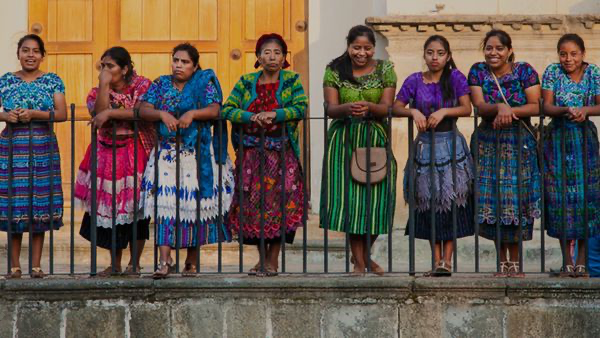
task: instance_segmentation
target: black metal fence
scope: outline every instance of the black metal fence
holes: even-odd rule
[[[315,249],[314,245],[308,246],[309,194],[308,170],[309,124],[321,122],[325,149],[329,148],[328,128],[332,119],[325,113],[323,117],[307,117],[298,122],[301,129],[301,164],[304,169],[303,180],[303,201],[302,234],[301,250],[299,250],[299,244],[293,244],[297,252],[301,252],[301,268],[290,270],[287,265],[286,242],[286,191],[284,182],[277,182],[282,185],[281,211],[282,215],[281,240],[281,273],[332,273],[330,265],[330,232],[325,216],[320,232],[322,232],[322,269],[313,270],[309,268],[308,252]],[[54,264],[54,242],[53,217],[50,217],[50,225],[48,249],[49,253],[48,260],[49,274],[66,274],[73,275],[83,273],[75,268],[83,254],[75,251],[75,225],[77,221],[74,208],[75,200],[75,168],[79,165],[75,161],[75,134],[75,105],[71,104],[70,126],[71,147],[70,151],[71,171],[70,215],[64,215],[65,223],[70,223],[69,268],[67,272],[55,273]],[[408,209],[409,215],[407,224],[408,240],[408,256],[393,256],[393,246],[398,244],[394,242],[392,227],[387,237],[378,242],[387,241],[387,272],[407,273],[413,276],[419,272],[416,266],[415,241],[415,178],[408,176]],[[471,239],[474,245],[473,253],[474,267],[459,269],[457,238],[457,207],[455,202],[452,203],[452,218],[454,238],[453,265],[453,272],[482,273],[480,266],[480,247],[478,209],[479,188],[477,183],[478,171],[478,151],[473,151],[473,158],[475,165],[473,169],[475,180],[472,189],[474,196],[473,200],[475,236]],[[89,256],[89,270],[83,274],[96,275],[98,271],[98,258],[96,226],[97,222],[97,153],[97,129],[92,124],[91,129],[91,213],[91,242]],[[394,118],[390,107],[387,117],[377,120],[384,123],[388,136],[386,148],[387,158],[387,175],[390,175],[391,166],[389,161],[392,157],[392,124],[406,124],[408,136],[408,165],[414,164],[415,136],[412,118]],[[539,255],[540,263],[539,270],[527,272],[548,273],[546,265],[545,214],[543,148],[544,128],[539,128],[538,150],[541,175],[541,218],[539,224],[540,240]],[[436,190],[434,186],[435,142],[431,142],[430,152],[431,198],[430,202],[431,232],[431,266],[433,270],[436,264],[433,254],[436,235],[436,215],[434,206]],[[240,212],[237,249],[238,262],[236,271],[228,269],[227,273],[243,273],[248,271],[244,268],[244,252],[249,248],[244,246],[244,213]],[[260,243],[258,247],[261,260],[261,269],[264,269],[265,255],[264,216],[266,212],[264,184],[261,183],[260,218]],[[116,180],[113,176],[112,185],[113,206],[111,260],[114,272],[116,258]],[[235,170],[238,202],[242,210],[247,203],[245,193],[241,183],[245,174],[240,164]],[[457,150],[457,131],[456,120],[451,124],[454,137],[451,163],[453,186],[456,186]],[[348,232],[346,232],[343,253],[344,269],[334,269],[338,272],[347,273],[351,271],[351,257]],[[562,196],[563,210],[566,209],[565,137],[561,137],[562,156],[561,160],[562,175]],[[8,209],[7,216],[10,225],[13,219],[12,204],[13,193],[12,166],[8,164]],[[179,237],[180,218],[179,211],[179,199],[176,199],[176,214],[177,244],[175,250],[176,271],[180,272],[179,261],[180,248]],[[181,135],[178,130],[177,137],[176,180],[178,197],[180,190],[180,154]],[[264,176],[265,166],[264,154],[265,144],[265,130],[260,133],[260,163],[259,176]],[[519,124],[518,143],[518,185],[521,192],[521,175],[522,153],[521,124]],[[588,130],[584,127],[584,181],[588,183],[588,147],[587,136]],[[216,250],[217,254],[216,273],[223,273],[223,244],[220,237]],[[496,270],[500,271],[500,234],[502,230],[499,222],[496,222]],[[371,252],[370,241],[372,225],[371,218],[367,214],[367,268],[370,269]],[[12,225],[7,227],[7,269],[10,273],[12,261],[11,252]],[[137,158],[138,147],[139,116],[135,116],[131,121],[134,129],[134,157]],[[13,158],[12,124],[8,123],[6,128],[9,142],[8,162],[12,164]],[[476,109],[473,116],[464,119],[473,119],[475,150],[478,146],[477,127],[480,119]],[[29,231],[32,232],[33,206],[33,188],[30,184],[29,195],[30,199],[29,210]],[[218,219],[219,227],[228,220],[223,218],[222,191],[219,188],[219,214]],[[584,223],[588,225],[588,187],[585,183]],[[523,272],[523,238],[519,235],[519,270]],[[214,121],[218,135],[226,131],[225,120],[219,119]],[[207,271],[201,270],[201,250],[197,250],[197,273],[215,273],[214,269]],[[408,261],[408,270],[394,270],[394,261]],[[288,150],[285,146],[280,149],[282,172],[286,172],[285,155]],[[367,123],[367,163],[370,163],[370,127]],[[116,159],[116,128],[113,124],[112,155]],[[132,262],[137,262],[137,241],[132,239]],[[53,171],[50,170],[50,214],[53,214],[52,192]],[[543,105],[540,101],[539,126],[544,126],[546,119],[543,112]],[[367,196],[371,195],[371,172],[367,170]],[[158,248],[153,244],[154,270],[158,265]],[[30,136],[29,147],[29,162],[34,160],[33,142]],[[138,212],[134,216],[133,239],[137,238]],[[244,145],[241,141],[235,155],[242,158],[245,151]],[[29,272],[31,273],[32,242],[29,235]],[[321,203],[327,205],[327,200],[338,196],[328,196],[326,189],[323,194]],[[496,201],[501,200],[499,180],[496,180]],[[137,194],[134,193],[134,209],[138,211],[140,202]],[[566,230],[562,232],[562,247],[567,250]],[[498,178],[501,171],[499,157],[496,157],[496,173]],[[238,125],[232,125],[242,138],[245,130]],[[198,198],[196,220],[200,223],[200,198]],[[155,183],[159,172],[157,155],[155,157]],[[219,164],[219,185],[222,185],[223,166]],[[157,195],[154,194],[154,220],[157,215]],[[56,122],[52,113],[48,122],[51,130]],[[567,227],[567,212],[563,212],[563,231]],[[345,164],[346,177],[350,180],[349,163]],[[371,200],[367,199],[366,213],[371,212]],[[394,191],[391,180],[387,180],[389,193]],[[330,163],[324,159],[322,170],[326,171]],[[498,133],[496,131],[496,151],[500,149]],[[435,139],[435,130],[428,130],[431,140]],[[393,198],[388,198],[388,209],[397,207],[391,203]],[[282,138],[287,140],[286,128],[282,128]],[[587,244],[589,235],[589,227],[586,227],[585,240]],[[328,185],[327,176],[323,175],[322,185]],[[389,213],[389,225],[395,224],[392,219],[393,213]],[[29,173],[30,182],[33,182],[33,171],[31,167]],[[138,190],[139,182],[134,179],[134,191]],[[197,152],[201,151],[199,144],[200,133],[198,133]],[[155,144],[155,152],[158,153],[158,135]],[[500,218],[500,208],[496,208],[496,217]],[[113,175],[118,164],[113,160]],[[568,263],[563,254],[563,269]],[[586,266],[588,261],[589,252],[586,248]],[[134,172],[137,172],[137,161],[134,161]],[[413,170],[406,170],[407,175],[412,175]],[[396,221],[396,228],[404,226]],[[313,163],[319,163],[321,159],[314,159]],[[199,163],[197,175],[201,175]],[[521,208],[519,208],[519,219],[521,219]],[[198,244],[201,235],[198,230]],[[564,136],[564,131],[564,123],[561,130]],[[29,130],[31,135],[32,128],[30,123]],[[219,145],[223,145],[219,136]],[[154,235],[157,230],[154,224]],[[400,178],[403,172],[398,172]],[[312,210],[318,212],[318,207]],[[281,178],[285,181],[285,174]],[[345,210],[349,210],[347,204]]]

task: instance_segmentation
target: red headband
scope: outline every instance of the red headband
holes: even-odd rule
[[[286,43],[281,35],[274,33],[269,34],[263,34],[257,41],[255,51],[255,55],[259,55],[263,44],[267,41],[273,39],[278,41],[282,48],[282,52],[285,58],[287,56],[288,48]],[[284,69],[290,67],[290,65],[286,58],[284,59],[284,63],[282,67]],[[254,65],[254,69],[260,67],[259,61],[257,60]]]

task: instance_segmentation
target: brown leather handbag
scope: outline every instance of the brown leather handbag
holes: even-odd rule
[[[380,182],[385,179],[387,172],[387,152],[385,147],[370,147],[370,163],[367,163],[367,148],[356,148],[352,155],[350,169],[352,178],[359,183],[363,184],[367,184],[367,172],[370,172],[370,183],[375,184]]]

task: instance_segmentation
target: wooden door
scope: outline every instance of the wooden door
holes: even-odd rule
[[[65,207],[70,207],[71,169],[72,161],[76,171],[90,142],[90,129],[88,125],[89,115],[85,104],[85,100],[90,89],[97,84],[97,74],[94,65],[108,45],[107,32],[107,0],[29,0],[29,23],[30,31],[39,34],[45,42],[47,54],[41,68],[46,71],[57,73],[65,83],[67,104],[75,103],[76,107],[75,140],[75,153],[74,160],[71,159],[71,123],[57,123],[55,127],[61,156],[61,164]]]
[[[39,34],[46,42],[48,54],[43,65],[44,70],[58,73],[65,83],[67,102],[76,104],[75,160],[74,164],[77,168],[90,141],[89,116],[84,101],[90,89],[98,83],[96,65],[105,49],[117,45],[125,47],[132,55],[137,73],[153,80],[157,76],[170,73],[171,50],[176,44],[188,41],[200,50],[200,63],[203,68],[212,68],[217,74],[223,88],[224,95],[228,95],[232,87],[243,73],[253,71],[255,42],[262,33],[276,32],[284,36],[289,46],[289,59],[293,69],[303,74],[305,88],[308,93],[308,68],[306,44],[306,2],[302,0],[29,0],[29,26],[31,31]],[[69,202],[71,162],[71,132],[69,123],[62,123],[55,126],[58,137],[66,202]]]

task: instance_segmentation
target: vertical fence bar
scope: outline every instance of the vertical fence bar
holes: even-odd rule
[[[98,150],[97,139],[97,128],[93,123],[91,126],[91,154],[90,158],[91,174],[90,221],[91,262],[90,275],[95,276],[97,272],[97,188],[97,154]],[[92,118],[96,116],[96,111],[91,112]]]
[[[327,103],[324,103],[324,132],[325,148],[324,146],[325,154],[323,164],[323,176],[321,184],[325,187],[324,191],[323,196],[324,201],[321,202],[325,205],[325,216],[322,223],[324,236],[324,273],[328,273],[328,237],[329,223],[328,186],[329,165],[328,158],[329,145],[328,132],[328,107]],[[347,186],[350,182],[343,182]],[[346,176],[346,180],[350,177]]]
[[[502,202],[501,198],[502,198],[500,190],[501,183],[500,156],[501,152],[500,143],[500,131],[496,129],[495,132],[495,156],[496,154],[495,163],[495,170],[496,178],[495,182],[496,212],[496,239],[495,243],[496,247],[496,264],[497,272],[501,272],[500,262],[501,264],[501,258],[500,254],[502,249],[501,232],[501,216]]]
[[[13,235],[12,231],[13,223],[12,206],[13,186],[13,159],[14,143],[13,138],[14,136],[13,123],[9,122],[7,123],[8,141],[8,166],[7,199],[7,240],[8,238],[7,247],[8,252],[7,259],[7,273],[11,276],[12,260],[12,243]],[[4,113],[8,114],[9,112]]]
[[[303,273],[307,273],[307,226],[309,201],[308,190],[308,148],[308,144],[307,140],[308,134],[307,130],[308,126],[309,118],[306,114],[303,120],[303,164],[303,212],[302,223],[303,227],[302,262],[302,269]],[[325,116],[328,112],[325,110]]]
[[[453,118],[452,123],[452,164],[452,179],[454,192],[456,192],[457,186],[457,124],[457,120]],[[456,200],[452,199],[451,209],[452,215],[453,241],[453,272],[457,272],[458,259],[457,236],[457,211]],[[442,249],[444,246],[442,242],[442,244]]]
[[[181,186],[180,188],[181,180],[181,137],[181,130],[178,125],[176,132],[176,143],[175,147],[176,149],[176,192],[175,196],[176,210],[175,224],[176,242],[176,260],[175,265],[176,269],[176,273],[180,273],[180,263],[179,265],[180,257],[181,238],[180,219],[180,209],[181,205],[180,200]],[[179,110],[176,113],[177,121],[182,116]]]
[[[74,269],[75,259],[74,255],[75,237],[74,225],[75,211],[75,187],[76,183],[75,172],[75,104],[71,102],[70,107],[71,116],[70,119],[71,141],[71,178],[70,201],[70,247],[70,274],[73,275],[74,273]]]
[[[50,168],[49,175],[49,186],[50,184],[49,197],[50,208],[49,210],[50,216],[49,223],[50,227],[49,248],[49,273],[50,275],[54,274],[54,207],[54,141],[56,138],[54,132],[55,112],[51,109],[50,114],[49,129],[49,133],[51,137],[50,148],[50,153],[49,164]]]
[[[239,216],[238,236],[239,248],[239,272],[242,273],[243,271],[243,255],[244,247],[243,249],[244,235],[243,228],[245,219],[244,214],[245,211],[244,206],[244,189],[243,178],[244,172],[243,168],[244,158],[244,129],[242,124],[237,126],[239,133],[239,143],[237,157],[238,183],[237,182],[238,194]]]
[[[430,160],[429,165],[430,173],[429,171],[430,179],[430,224],[431,230],[430,234],[431,262],[431,271],[434,272],[436,268],[435,254],[436,238],[436,217],[435,213],[436,201],[436,196],[435,175],[434,177],[436,156],[435,149],[435,128],[431,128],[429,133],[430,135]]]
[[[350,248],[350,233],[349,210],[349,189],[345,188],[344,191],[344,201],[343,206],[344,212],[343,216],[344,218],[345,256],[345,268],[346,274],[350,272],[351,255]],[[344,173],[345,177],[351,177],[350,167],[351,165],[351,156],[352,156],[350,148],[350,119],[344,119],[344,152],[345,156],[344,167]]]
[[[282,142],[281,153],[280,152],[281,158],[281,208],[282,216],[281,233],[280,237],[281,241],[281,252],[282,272],[285,273],[286,269],[286,244],[287,222],[286,218],[287,214],[286,205],[286,184],[285,179],[287,170],[286,167],[286,147],[287,143],[286,138],[286,126],[285,121],[282,125],[282,131],[281,138]]]
[[[265,158],[265,133],[264,128],[261,127],[260,132],[260,161],[259,166],[260,188],[260,240],[259,244],[260,264],[260,272],[264,274],[266,270],[265,269],[266,264],[265,261],[266,257],[265,246],[265,198],[265,179],[264,174],[265,170],[264,166]]]
[[[408,169],[409,201],[409,220],[408,224],[409,228],[409,275],[414,276],[415,274],[415,179],[414,175],[415,171],[413,169],[415,165],[414,159],[415,157],[414,132],[414,122],[412,117],[408,117],[408,144],[409,158],[408,162],[409,164]]]
[[[33,160],[33,125],[30,121],[28,124],[29,139],[28,140],[28,159],[29,163],[28,178],[29,187],[28,191],[29,193],[28,200],[29,198],[28,213],[28,227],[29,231],[28,240],[29,245],[28,250],[28,273],[31,274],[32,272],[32,254],[33,227],[33,218],[34,220],[33,205],[34,192],[33,171],[34,167]],[[54,155],[51,152],[50,156]]]
[[[367,243],[366,252],[367,250],[366,258],[366,262],[367,272],[372,272],[371,261],[371,251],[372,227],[371,204],[372,185],[371,178],[372,180],[371,173],[372,170],[371,165],[371,146],[372,148],[371,139],[371,113],[367,112],[368,116],[364,119],[366,119],[366,166],[367,171],[366,176],[366,216],[367,220],[366,227],[366,237]]]
[[[153,271],[156,271],[158,268],[158,263],[159,249],[157,244],[158,238],[157,234],[158,228],[157,221],[158,223],[158,196],[159,174],[158,166],[159,164],[159,143],[162,142],[158,132],[156,134],[156,140],[154,148],[154,186],[152,187],[153,191],[154,207],[153,213],[154,235],[153,257],[154,263]],[[159,130],[159,123],[156,123],[156,130]]]
[[[589,119],[587,115],[583,124],[584,151],[584,159],[583,157],[584,165],[584,220],[585,230],[584,234],[585,250],[585,265],[586,273],[589,273],[589,226],[588,221],[589,221],[588,198],[588,193],[589,189],[588,185],[589,173],[588,174],[589,165],[588,161],[589,159],[588,148],[589,150],[588,137]]]
[[[561,137],[560,141],[561,153],[561,199],[562,225],[561,242],[563,250],[563,270],[561,270],[566,272],[566,264],[567,266],[566,256],[567,250],[571,250],[567,246],[567,240],[566,236],[567,226],[567,214],[566,207],[567,209],[566,200],[567,196],[566,191],[566,179],[567,181],[566,172],[566,153],[566,142],[565,138],[566,130],[566,118],[560,118],[561,124]],[[568,262],[569,266],[573,262]]]
[[[117,168],[116,159],[116,146],[117,138],[116,136],[117,130],[115,121],[111,121],[112,129],[112,138],[111,153],[112,163],[111,186],[111,252],[111,274],[116,274],[117,272],[116,268],[117,260],[116,253],[117,249],[116,244],[116,226],[117,228],[116,219],[117,215],[116,196],[116,172]]]
[[[522,150],[523,146],[522,127],[521,121],[518,125],[518,135],[517,133],[518,140],[517,163],[517,179],[518,201],[518,210],[517,214],[519,227],[518,248],[519,256],[519,273],[523,273],[523,232],[526,231],[526,224],[523,224],[522,209],[522,178],[521,176],[522,172],[521,168],[522,164]]]
[[[220,116],[217,121],[218,125],[218,137],[219,153],[218,178],[218,227],[219,231],[217,232],[218,236],[218,273],[222,272],[222,253],[223,227],[224,222],[223,215],[223,163],[226,159],[222,156],[223,140],[222,136],[223,130],[223,120]],[[198,242],[198,250],[200,250],[200,246]]]
[[[386,152],[386,167],[387,189],[388,194],[387,198],[388,204],[387,206],[388,210],[388,223],[389,227],[388,240],[388,272],[392,273],[393,269],[392,245],[393,223],[393,213],[392,211],[395,206],[392,203],[392,193],[391,164],[391,159],[393,155],[391,147],[392,139],[392,119],[393,107],[389,105],[387,113],[387,120],[386,131],[387,135]]]
[[[474,123],[474,131],[472,135],[472,142],[473,146],[471,150],[473,157],[473,178],[474,176],[473,185],[473,213],[474,231],[475,261],[474,265],[476,274],[480,271],[479,263],[479,218],[478,216],[479,212],[478,208],[479,202],[479,176],[478,172],[479,164],[479,151],[478,128],[478,108],[474,107],[473,111]]]
[[[200,273],[200,259],[201,245],[200,247],[202,233],[200,232],[201,226],[201,200],[202,198],[200,186],[198,186],[197,196],[196,201],[196,225],[198,230],[196,234],[196,240],[198,247],[196,251],[196,273]],[[199,122],[197,125],[196,152],[196,175],[199,182],[200,183],[202,179],[201,170],[201,125]]]
[[[139,267],[138,260],[138,249],[137,245],[138,241],[138,221],[139,223],[138,214],[139,205],[138,192],[138,163],[139,121],[139,108],[134,108],[133,113],[133,145],[134,171],[133,188],[133,224],[131,246],[132,255],[131,260],[134,274],[142,272],[137,268]]]
[[[545,138],[544,137],[544,110],[543,99],[540,99],[539,102],[540,120],[539,124],[540,136],[540,140],[538,143],[538,151],[539,157],[538,161],[541,174],[541,180],[540,184],[541,188],[541,207],[540,236],[540,269],[542,273],[545,272],[545,205],[545,195],[544,158],[543,147]]]

